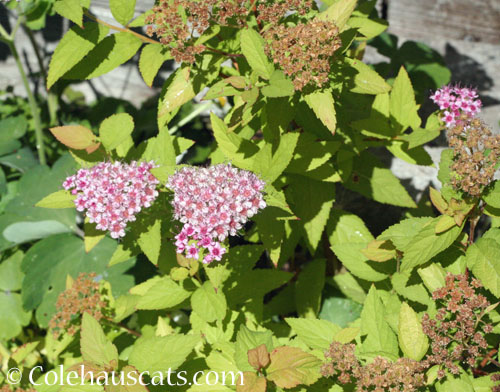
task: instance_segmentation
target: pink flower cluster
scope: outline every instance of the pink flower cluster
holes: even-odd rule
[[[227,237],[236,235],[246,222],[261,209],[267,207],[263,197],[264,182],[251,172],[235,168],[228,164],[219,164],[211,167],[183,167],[168,179],[167,187],[174,191],[173,205],[176,219],[184,224],[182,230],[176,237],[177,253],[186,253],[186,257],[198,259],[202,250],[204,264],[221,259],[226,250],[221,244]]]
[[[471,118],[476,116],[480,112],[482,104],[478,96],[476,89],[448,85],[439,89],[430,97],[433,102],[438,105],[443,112],[442,120],[444,121],[447,127],[451,127],[455,125],[458,118],[464,114]]]
[[[109,230],[112,238],[117,238],[125,236],[125,228],[128,222],[136,220],[135,216],[144,207],[149,208],[158,195],[156,188],[160,182],[150,173],[150,169],[157,167],[153,161],[138,163],[134,161],[129,164],[118,162],[102,162],[89,169],[81,169],[74,175],[69,177],[64,181],[63,186],[66,190],[71,190],[72,194],[77,196],[74,202],[78,211],[86,211],[86,215],[91,223],[96,223],[96,228],[103,231]]]

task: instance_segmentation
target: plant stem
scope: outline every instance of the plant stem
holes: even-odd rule
[[[115,322],[112,318],[106,317],[104,317],[104,319],[114,326],[116,326],[124,330],[128,333],[135,336],[140,337],[142,336],[142,334],[134,330],[129,328],[121,323],[119,323]]]
[[[124,28],[110,24],[97,18],[87,11],[85,11],[85,15],[96,22],[109,28],[116,31],[125,32],[129,33],[137,37],[143,41],[144,42],[155,44],[159,44],[161,43],[157,41],[138,33],[128,28]]]
[[[34,122],[35,130],[36,146],[39,160],[42,165],[46,165],[46,160],[43,141],[43,133],[41,121],[36,100],[31,90],[28,78],[25,72],[14,42],[15,34],[22,18],[20,17],[12,34],[9,36],[3,28],[0,29],[0,33],[3,41],[7,44],[15,60],[17,66],[26,91],[29,105],[31,110]]]

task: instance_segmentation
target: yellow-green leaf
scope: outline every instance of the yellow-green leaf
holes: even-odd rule
[[[423,332],[421,324],[415,311],[405,302],[403,302],[400,308],[398,330],[398,338],[401,349],[406,357],[418,361],[423,358],[427,351],[429,345],[427,336]]]
[[[36,207],[49,208],[57,209],[64,208],[74,208],[75,206],[74,201],[76,197],[66,190],[60,190],[50,194],[35,204]]]

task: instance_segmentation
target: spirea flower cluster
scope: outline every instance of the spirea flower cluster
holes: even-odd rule
[[[236,235],[246,222],[261,209],[265,208],[266,204],[263,198],[263,192],[265,184],[258,176],[251,172],[235,168],[230,164],[221,164],[209,167],[184,167],[169,178],[167,185],[174,193],[173,203],[175,218],[184,225],[181,231],[176,237],[177,253],[186,253],[186,257],[198,259],[203,254],[203,263],[209,263],[215,260],[220,260],[226,249],[220,245],[227,237]]]
[[[425,368],[420,362],[405,358],[399,358],[396,362],[392,362],[380,356],[374,358],[373,362],[363,365],[358,359],[355,354],[355,344],[342,344],[338,342],[333,342],[325,353],[325,357],[327,362],[322,365],[321,372],[324,377],[338,377],[338,381],[343,384],[355,383],[357,392],[374,391],[397,391],[412,392],[416,391],[425,384],[424,374]]]
[[[71,336],[75,335],[80,325],[81,317],[84,313],[88,313],[99,322],[109,311],[109,301],[107,298],[107,294],[101,284],[97,279],[96,273],[81,273],[73,283],[71,287],[67,289],[60,294],[56,303],[57,312],[50,321],[49,325],[56,340],[64,330]]]
[[[485,187],[493,181],[497,165],[500,159],[500,135],[496,135],[480,120],[474,117],[473,119],[462,116],[453,127],[449,128],[447,133],[449,144],[453,148],[454,158],[451,168],[454,174],[451,179],[451,183],[454,188],[462,191],[472,196],[477,197],[481,195]]]
[[[86,215],[91,223],[96,223],[97,230],[110,231],[112,238],[124,237],[127,223],[136,220],[135,216],[142,208],[149,207],[159,194],[156,188],[160,182],[150,173],[150,169],[157,167],[153,161],[139,163],[134,161],[129,164],[118,162],[102,162],[89,169],[81,169],[74,175],[69,177],[64,181],[63,186],[66,190],[70,190],[76,197],[74,202],[78,211],[86,211]]]
[[[433,102],[438,105],[443,114],[442,121],[444,121],[447,127],[453,127],[462,114],[470,118],[474,117],[480,112],[482,104],[478,96],[476,89],[449,85],[439,89],[430,97]]]
[[[292,79],[296,90],[301,90],[309,84],[320,87],[328,82],[334,53],[342,45],[338,29],[333,22],[316,20],[306,23],[302,23],[295,26],[275,25],[264,34],[267,41],[266,48],[266,53],[280,66],[284,73]]]
[[[490,304],[484,296],[477,294],[476,290],[482,286],[478,280],[472,279],[470,283],[466,275],[454,275],[448,274],[446,278],[446,285],[433,293],[433,299],[438,303],[438,312],[433,320],[427,313],[422,320],[423,331],[430,338],[432,354],[427,356],[425,360],[427,366],[440,365],[437,378],[443,378],[445,374],[444,367],[454,374],[459,374],[460,370],[455,361],[464,362],[473,368],[480,356],[485,353],[488,346],[484,334],[492,332],[492,326],[483,320],[485,310]]]

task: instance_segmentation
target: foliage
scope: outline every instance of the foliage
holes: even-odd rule
[[[27,102],[11,96],[1,105],[0,190],[0,353],[6,369],[14,366],[26,375],[41,364],[47,372],[59,366],[66,375],[77,369],[106,378],[118,370],[133,378],[146,371],[151,391],[159,390],[154,373],[187,375],[233,372],[232,384],[215,377],[200,378],[201,384],[176,384],[182,391],[346,391],[359,390],[486,391],[494,388],[500,316],[495,307],[500,295],[500,229],[493,227],[475,239],[477,223],[487,215],[500,219],[500,187],[491,175],[498,162],[497,139],[480,140],[487,126],[462,117],[449,129],[440,110],[422,119],[422,85],[429,82],[434,89],[448,82],[447,69],[421,45],[404,44],[398,49],[375,10],[375,1],[330,0],[318,7],[314,1],[158,1],[154,9],[134,18],[135,0],[108,2],[116,24],[103,23],[89,11],[89,0],[35,1],[73,22],[52,55],[45,82],[50,91],[57,91],[59,108],[56,112],[37,96]],[[69,84],[103,75],[137,55],[144,82],[150,87],[163,64],[173,58],[180,62],[165,82],[154,109],[137,110],[125,102],[103,100],[90,109],[79,106]],[[433,165],[423,145],[446,133],[453,149],[444,149],[439,170],[441,190],[429,189],[430,204],[418,203],[379,158],[381,151],[415,165]],[[377,220],[391,208],[401,212],[401,220],[383,228],[365,217],[352,195],[377,206]],[[57,392],[71,387],[52,385],[40,373],[38,379],[23,378],[18,389]],[[89,378],[80,390],[146,392],[145,385],[92,385]],[[361,61],[368,43],[391,57],[391,63],[371,66]],[[474,146],[475,174],[485,180],[478,186],[468,184],[470,173],[461,163],[472,153],[467,147]],[[413,60],[410,49],[416,47],[428,54],[426,63]],[[207,107],[214,109],[209,117],[198,114]],[[32,109],[36,99],[43,110]]]

